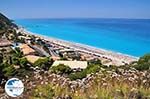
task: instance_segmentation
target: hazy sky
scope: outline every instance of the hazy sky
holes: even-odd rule
[[[1,12],[8,16],[8,17],[16,19],[17,18],[73,18],[75,17],[96,18],[94,17],[99,18],[149,18],[150,20],[150,0],[0,0],[0,12]]]

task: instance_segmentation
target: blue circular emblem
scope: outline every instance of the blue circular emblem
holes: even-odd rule
[[[12,97],[16,97],[20,96],[23,92],[24,90],[24,86],[22,82],[22,81],[17,78],[12,78],[8,80],[5,85],[5,91],[8,95]]]

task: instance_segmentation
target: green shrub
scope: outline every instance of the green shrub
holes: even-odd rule
[[[143,64],[139,64],[134,66],[135,68],[136,69],[140,71],[147,70],[149,70],[150,68],[150,63],[141,63]]]
[[[70,80],[73,80],[82,79],[86,77],[86,71],[84,69],[83,71],[72,73],[69,75]]]
[[[70,67],[63,64],[59,64],[58,66],[54,66],[50,69],[53,73],[60,74],[70,74],[72,71]]]
[[[82,79],[86,77],[87,75],[88,74],[95,73],[99,71],[101,66],[102,65],[94,64],[89,64],[91,65],[87,65],[89,66],[85,69],[79,72],[71,73],[69,76],[69,77],[71,80]]]
[[[15,51],[14,53],[12,50],[13,57],[21,58],[23,56],[23,52],[19,49],[21,48],[16,47],[18,48],[15,48],[14,52]]]
[[[24,57],[20,58],[14,57],[12,57],[12,64],[17,65],[18,65],[22,68],[27,69],[28,68],[27,64],[29,63],[27,59]]]
[[[41,85],[43,86],[40,85],[35,88],[37,89],[34,89],[33,93],[33,97],[30,98],[33,99],[53,99],[54,95],[55,95],[54,91],[51,86],[52,85]]]
[[[50,57],[47,57],[43,59],[42,58],[37,60],[33,65],[33,66],[37,66],[43,69],[48,70],[52,64],[53,62],[54,61],[48,58]]]
[[[85,70],[87,74],[95,73],[99,71],[100,69],[100,65],[89,65]]]
[[[17,65],[19,65],[19,58],[15,57],[12,57],[12,64]]]
[[[20,67],[23,68],[27,69],[28,66],[26,65],[29,63],[27,59],[24,57],[22,58],[20,58],[19,61]]]
[[[142,57],[140,57],[139,61],[138,59],[138,64],[146,63],[150,63],[150,54],[147,54]]]
[[[20,68],[16,70],[17,72],[18,73],[14,76],[20,77],[24,77],[23,78],[28,75],[29,76],[31,77],[33,71],[28,70],[23,68]]]
[[[93,59],[93,60],[88,61],[88,64],[91,65],[102,65],[101,60],[97,59]]]
[[[0,65],[3,61],[3,56],[0,52]]]
[[[143,70],[149,70],[150,68],[150,54],[147,54],[145,55],[139,59],[136,65],[133,66],[138,70],[142,71]]]
[[[16,71],[14,67],[12,66],[8,66],[3,68],[3,72],[5,77],[10,77],[16,74]]]

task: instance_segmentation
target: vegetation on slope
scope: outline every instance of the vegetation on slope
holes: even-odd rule
[[[10,20],[5,16],[1,13],[0,14],[0,26],[1,28],[0,29],[4,28],[8,28],[7,29],[11,27],[17,27],[13,22],[12,24],[12,20]]]
[[[136,62],[133,63],[129,65],[122,66],[116,67],[118,66],[112,66],[106,67],[108,66],[104,66],[99,62],[95,62],[89,63],[89,65],[86,69],[79,72],[71,73],[69,73],[69,78],[72,80],[78,80],[84,83],[84,84],[81,88],[77,84],[70,86],[72,85],[66,86],[68,85],[57,84],[57,81],[53,81],[46,84],[40,85],[39,85],[32,91],[33,93],[34,94],[29,97],[32,99],[40,98],[44,99],[49,98],[49,99],[54,98],[73,99],[122,99],[149,99],[150,97],[150,74],[149,76],[150,68],[149,70],[150,55],[148,54],[142,57]],[[49,92],[50,96],[46,95],[45,97],[45,92]],[[57,68],[58,72],[61,72],[58,70],[62,70],[58,67]],[[52,89],[50,91],[46,88],[51,87],[48,89]],[[88,76],[86,75],[92,75],[90,76],[86,77]],[[68,73],[69,72],[65,73],[68,74]],[[79,87],[73,87],[77,86]],[[64,81],[59,81],[62,82]],[[84,82],[89,82],[87,83]],[[39,90],[41,91],[36,91]]]

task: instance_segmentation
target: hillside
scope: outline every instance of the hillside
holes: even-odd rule
[[[12,27],[16,27],[17,29],[17,25],[16,25],[13,23],[11,23],[13,22],[1,13],[0,14],[0,33],[1,35],[8,32],[8,30],[14,28]]]
[[[1,13],[0,14],[0,18],[1,24],[3,24],[10,25],[11,23],[11,21]]]

